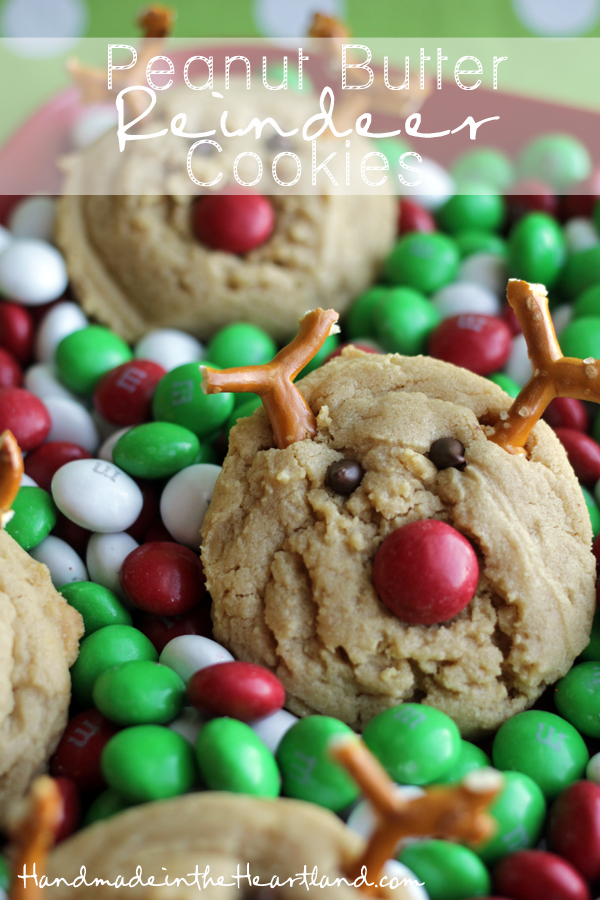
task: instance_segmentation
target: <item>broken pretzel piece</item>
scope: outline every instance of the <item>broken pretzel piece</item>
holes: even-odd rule
[[[468,774],[459,785],[428,788],[424,796],[410,800],[404,799],[377,759],[359,737],[335,739],[330,748],[331,755],[344,767],[359,786],[363,795],[371,804],[378,818],[378,824],[363,853],[353,864],[346,877],[355,881],[366,868],[368,884],[361,884],[359,889],[374,895],[378,895],[378,886],[385,863],[395,856],[398,843],[406,837],[443,837],[478,843],[492,836],[496,828],[496,823],[486,810],[498,795],[503,786],[502,774],[490,768],[477,770]]]
[[[533,371],[532,376],[520,392],[510,408],[495,424],[495,432],[488,438],[511,454],[524,454],[526,442],[533,428],[551,401],[557,397],[567,397],[600,403],[600,362],[592,359],[582,360],[563,356],[554,329],[548,306],[547,292],[544,286],[514,279],[508,281],[507,298],[517,317],[525,338]]]
[[[72,80],[80,89],[82,103],[86,104],[106,102],[110,100],[119,92],[125,88],[146,83],[146,68],[152,58],[161,55],[164,51],[164,41],[171,31],[176,15],[175,11],[159,5],[153,5],[141,13],[137,23],[143,30],[143,40],[134,65],[127,69],[114,71],[112,75],[112,91],[108,90],[107,70],[84,65],[76,59],[67,60],[67,70]],[[127,99],[136,115],[143,113],[143,103],[135,96],[128,94]]]
[[[296,442],[315,436],[317,432],[316,419],[303,397],[292,381],[315,355],[329,335],[340,330],[335,324],[340,316],[335,310],[323,310],[319,308],[308,313],[301,319],[297,336],[268,363],[260,366],[235,367],[221,371],[200,366],[203,380],[201,389],[207,394],[226,392],[251,392],[259,395],[268,414],[277,447],[283,449]]]
[[[12,517],[11,506],[19,490],[24,469],[21,451],[12,432],[6,430],[0,436],[0,528],[4,527]]]
[[[48,776],[40,776],[35,780],[25,801],[25,809],[23,815],[11,829],[10,838],[14,851],[14,876],[10,894],[10,900],[32,900],[36,894],[41,897],[43,892],[38,885],[39,880],[45,873],[48,856],[55,842],[63,814],[63,802],[61,793],[56,781]],[[31,878],[35,873],[36,879]]]

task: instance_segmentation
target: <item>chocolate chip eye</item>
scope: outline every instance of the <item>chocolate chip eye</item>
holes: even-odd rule
[[[429,458],[439,470],[442,470],[451,467],[463,470],[467,464],[464,456],[465,448],[463,444],[455,438],[449,437],[445,437],[437,440],[432,443],[428,454]]]
[[[325,480],[326,485],[335,492],[341,495],[350,495],[360,484],[364,475],[364,471],[361,465],[356,460],[345,458],[333,463],[328,467]]]

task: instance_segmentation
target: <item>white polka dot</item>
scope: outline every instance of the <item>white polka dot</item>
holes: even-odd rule
[[[88,9],[84,0],[54,0],[50,3],[46,0],[7,0],[2,9],[0,16],[0,32],[7,40],[8,47],[17,55],[34,58],[46,58],[63,54],[73,47],[86,30],[88,18]]]
[[[521,23],[534,34],[546,36],[574,36],[586,34],[595,26],[600,16],[600,0],[553,0],[511,0],[514,10]]]
[[[344,18],[346,5],[344,0],[254,0],[254,18],[260,33],[270,37],[302,37],[306,35],[310,27],[314,14],[318,12],[330,16]]]

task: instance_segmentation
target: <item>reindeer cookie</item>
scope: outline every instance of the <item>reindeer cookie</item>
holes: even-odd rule
[[[29,874],[29,881],[14,877],[10,900],[36,900],[44,892],[53,900],[67,900],[82,889],[71,886],[85,867],[86,896],[113,896],[115,881],[120,877],[135,898],[172,895],[178,876],[177,896],[192,896],[199,888],[206,896],[253,896],[272,887],[277,897],[298,898],[307,887],[300,878],[303,871],[310,877],[316,869],[318,886],[339,900],[356,897],[356,889],[371,896],[401,900],[424,896],[401,883],[391,884],[386,862],[393,858],[401,838],[432,835],[480,844],[494,834],[495,821],[486,811],[503,786],[503,777],[494,770],[473,771],[458,786],[429,788],[421,798],[405,800],[376,759],[359,739],[346,739],[329,747],[333,757],[348,770],[373,808],[378,824],[367,843],[327,810],[302,801],[287,799],[265,799],[224,792],[204,792],[134,808],[85,829],[48,855],[60,822],[62,803],[55,781],[44,776],[35,782],[20,819],[16,821],[11,834],[15,876]],[[139,871],[141,881],[134,885],[127,884]],[[93,884],[93,878],[106,880],[104,885]],[[34,865],[38,882],[31,883]]]
[[[229,451],[203,526],[203,560],[213,601],[214,634],[238,657],[271,667],[285,684],[290,709],[300,715],[315,712],[339,717],[359,731],[378,712],[406,700],[433,705],[450,715],[468,738],[496,729],[506,718],[530,706],[546,687],[564,675],[588,642],[595,602],[595,563],[590,550],[591,528],[582,492],[557,437],[539,417],[552,397],[571,389],[560,373],[576,374],[577,396],[595,397],[589,361],[563,360],[549,319],[545,291],[522,282],[509,282],[508,297],[524,328],[536,372],[516,402],[490,381],[432,358],[364,354],[352,348],[300,381],[294,432],[286,418],[293,402],[273,402],[276,390],[295,391],[290,379],[302,363],[289,363],[294,344],[261,371],[206,371],[207,390],[252,390],[266,396],[265,406],[231,430]],[[469,544],[476,564],[473,592],[456,616],[429,624],[403,620],[381,601],[374,579],[374,564],[384,540],[404,526],[424,519],[446,524]],[[311,356],[323,341],[336,314],[317,311],[304,319],[298,341]],[[451,437],[463,450],[453,462],[443,462],[431,445]],[[353,478],[332,478],[332,465],[346,459],[356,466]]]

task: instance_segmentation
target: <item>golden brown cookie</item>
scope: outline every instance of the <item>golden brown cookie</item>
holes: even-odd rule
[[[231,875],[246,875],[247,869],[264,884],[277,875],[280,881],[317,866],[319,877],[340,878],[364,847],[363,839],[351,831],[332,813],[318,806],[290,799],[269,800],[220,792],[204,792],[134,808],[83,830],[55,850],[50,859],[48,878],[62,877],[71,881],[79,875],[80,867],[85,865],[88,883],[94,876],[113,881],[120,874],[125,880],[135,875],[136,866],[141,866],[145,881],[153,875],[158,884],[178,876],[192,882],[192,886],[181,885],[178,889],[162,887],[133,887],[126,890],[130,897],[196,897],[199,892],[188,873],[203,872],[209,866],[209,875],[215,881],[222,875],[225,885],[232,883]],[[234,881],[232,886],[207,885],[199,894],[217,900],[239,895]],[[275,890],[271,896],[298,898],[306,895],[307,887],[297,883]],[[324,895],[349,900],[357,896],[355,888],[342,885],[324,890]],[[65,900],[76,895],[76,890],[60,886],[47,889],[49,900]],[[114,888],[97,886],[84,888],[86,897],[113,897]],[[406,900],[410,895],[401,886],[389,894],[400,900]],[[240,894],[251,894],[243,877],[240,881]]]
[[[153,328],[166,326],[184,329],[204,339],[226,325],[239,320],[253,322],[279,339],[291,336],[305,310],[333,304],[339,312],[372,283],[396,236],[397,198],[385,193],[375,197],[336,193],[323,173],[318,184],[328,194],[309,196],[311,177],[311,143],[298,136],[282,139],[267,125],[260,139],[249,142],[266,167],[256,191],[266,184],[279,191],[270,173],[271,161],[280,152],[294,153],[301,160],[303,175],[297,185],[271,197],[276,213],[275,229],[266,243],[242,257],[209,249],[195,238],[191,225],[192,183],[187,174],[186,159],[191,141],[170,135],[128,144],[121,156],[114,132],[108,133],[88,149],[66,161],[67,175],[57,217],[57,240],[67,262],[70,279],[84,310],[131,341]],[[228,129],[244,128],[253,116],[274,118],[286,132],[298,127],[319,109],[316,97],[247,94],[245,87],[230,87],[225,101],[193,97],[188,89],[170,91],[161,97],[152,121],[137,127],[150,132],[169,126],[174,115],[188,109],[186,131],[196,133],[217,128],[224,107],[228,112]],[[205,143],[206,155],[195,150],[191,165],[196,178],[207,183],[224,173],[218,187],[233,179],[233,163],[238,153],[249,149],[248,137],[222,139],[222,152]],[[334,150],[343,161],[346,147],[342,139],[319,143],[319,162]],[[285,155],[278,164],[279,176],[287,181],[295,176],[297,164]],[[244,157],[240,164],[240,179],[251,181],[256,175],[256,161]],[[352,152],[357,160],[374,148],[367,139],[354,136]]]
[[[82,618],[53,587],[47,567],[35,561],[4,531],[0,530],[0,828],[4,828],[16,801],[23,797],[34,777],[43,770],[65,727],[71,692],[69,669],[77,657],[79,640],[84,633]]]
[[[261,408],[231,431],[229,451],[202,529],[204,565],[213,602],[214,636],[239,658],[263,664],[276,672],[286,687],[289,708],[297,714],[318,713],[337,716],[359,730],[378,712],[407,700],[434,705],[454,718],[466,738],[497,728],[506,718],[530,706],[548,684],[563,676],[588,642],[595,602],[595,562],[590,550],[592,533],[584,498],[561,444],[546,423],[538,422],[527,443],[528,456],[514,456],[486,439],[485,426],[511,405],[511,399],[491,381],[432,358],[365,355],[352,348],[300,382],[300,389],[317,418],[318,437],[275,450],[270,423]],[[372,564],[379,545],[390,532],[406,522],[430,517],[450,523],[469,538],[480,560],[480,577],[474,600],[457,616],[445,624],[426,626],[403,624],[379,601],[372,582]],[[345,456],[359,460],[366,473],[360,486],[347,499],[324,486],[325,473],[330,463]],[[456,436],[465,445],[466,468],[438,470],[426,456],[434,439]]]

